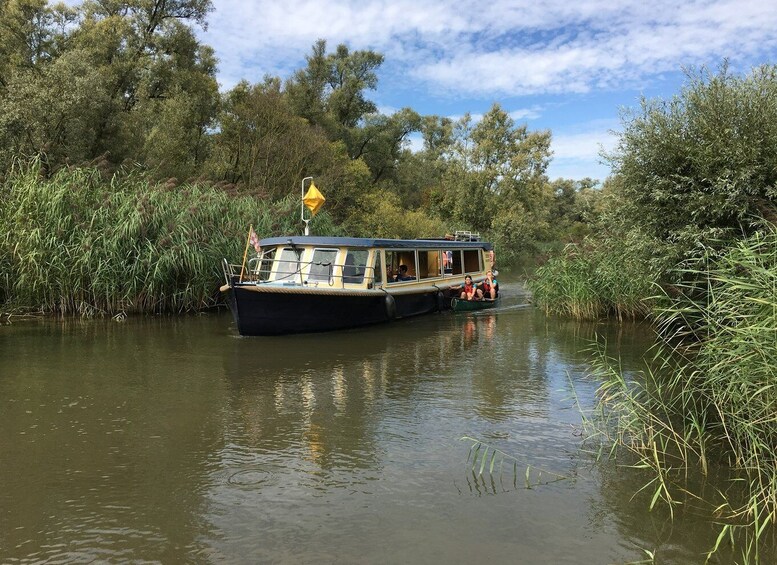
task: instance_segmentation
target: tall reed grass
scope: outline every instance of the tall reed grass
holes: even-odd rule
[[[650,313],[649,297],[655,293],[654,278],[646,267],[647,263],[641,251],[604,241],[594,245],[589,242],[567,245],[562,253],[538,268],[528,283],[535,301],[547,313],[588,320],[609,316],[632,319],[643,318]]]
[[[722,526],[715,551],[727,540],[739,539],[742,559],[747,562],[761,561],[760,549],[766,537],[774,536],[777,517],[777,229],[772,227],[722,251],[708,252],[701,260],[684,266],[681,275],[681,292],[656,313],[660,340],[649,368],[636,377],[628,377],[603,355],[598,360],[594,373],[603,382],[599,390],[600,419],[592,420],[598,433],[606,433],[609,441],[639,455],[640,465],[655,472],[653,505],[662,499],[672,506],[678,502],[677,493],[689,488],[683,481],[686,472],[695,465],[706,475],[712,466],[729,468],[738,487],[722,494],[713,506]],[[702,500],[702,493],[690,493]]]
[[[34,308],[46,313],[92,315],[96,314],[182,312],[214,306],[220,299],[218,289],[223,279],[219,268],[222,257],[241,260],[250,223],[260,236],[299,232],[297,192],[281,202],[271,203],[248,197],[233,197],[212,186],[157,184],[138,171],[123,171],[106,180],[96,168],[64,169],[49,179],[43,179],[37,163],[12,173],[2,187],[0,213],[0,298],[7,309],[15,307]],[[316,230],[333,230],[324,213],[317,218]]]

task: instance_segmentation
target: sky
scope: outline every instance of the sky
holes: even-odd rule
[[[748,72],[753,66],[777,63],[777,0],[687,0],[682,2],[614,0],[506,0],[477,1],[387,0],[215,0],[206,30],[197,30],[200,39],[214,48],[219,61],[218,82],[225,91],[242,79],[259,83],[266,74],[285,78],[306,65],[305,59],[317,39],[326,39],[329,52],[344,42],[351,50],[372,49],[385,55],[377,89],[366,94],[385,115],[407,106],[421,113],[459,118],[468,112],[476,119],[497,103],[520,125],[526,124],[529,130],[551,130],[553,158],[548,171],[549,177],[605,179],[611,171],[599,154],[615,148],[623,110],[638,109],[641,97],[668,99],[679,92],[685,80],[685,69],[704,67],[716,71],[725,59],[735,72]],[[414,149],[420,146],[419,135],[409,140]]]

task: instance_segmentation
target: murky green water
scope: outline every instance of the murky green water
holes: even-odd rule
[[[591,406],[595,385],[583,379],[587,356],[578,352],[597,331],[620,349],[625,368],[634,367],[651,342],[649,330],[634,326],[584,326],[546,318],[528,305],[520,286],[504,285],[505,300],[497,310],[471,315],[439,314],[366,329],[325,334],[270,338],[238,338],[228,314],[148,320],[26,323],[0,327],[0,562],[330,563],[622,563],[647,557],[643,550],[657,551],[661,563],[697,563],[716,538],[708,519],[679,511],[673,524],[662,511],[647,511],[648,499],[633,496],[645,478],[611,464],[598,464],[580,448],[580,416],[571,387],[584,405]],[[461,436],[476,437],[518,458],[517,476],[511,463],[481,476],[466,464],[469,445]],[[526,465],[547,471],[541,479],[532,471],[533,488],[525,488]],[[550,471],[569,479],[549,483]]]

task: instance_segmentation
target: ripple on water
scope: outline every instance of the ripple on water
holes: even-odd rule
[[[249,468],[237,471],[228,476],[227,483],[239,487],[247,487],[256,488],[276,484],[278,479],[278,474],[268,469],[260,468]]]

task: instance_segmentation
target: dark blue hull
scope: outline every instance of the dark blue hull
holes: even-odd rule
[[[259,292],[249,286],[231,284],[228,301],[240,334],[247,336],[265,336],[330,331],[387,322],[394,319],[424,314],[442,310],[449,303],[434,291],[403,294],[373,293],[335,293],[317,292],[271,291]]]

